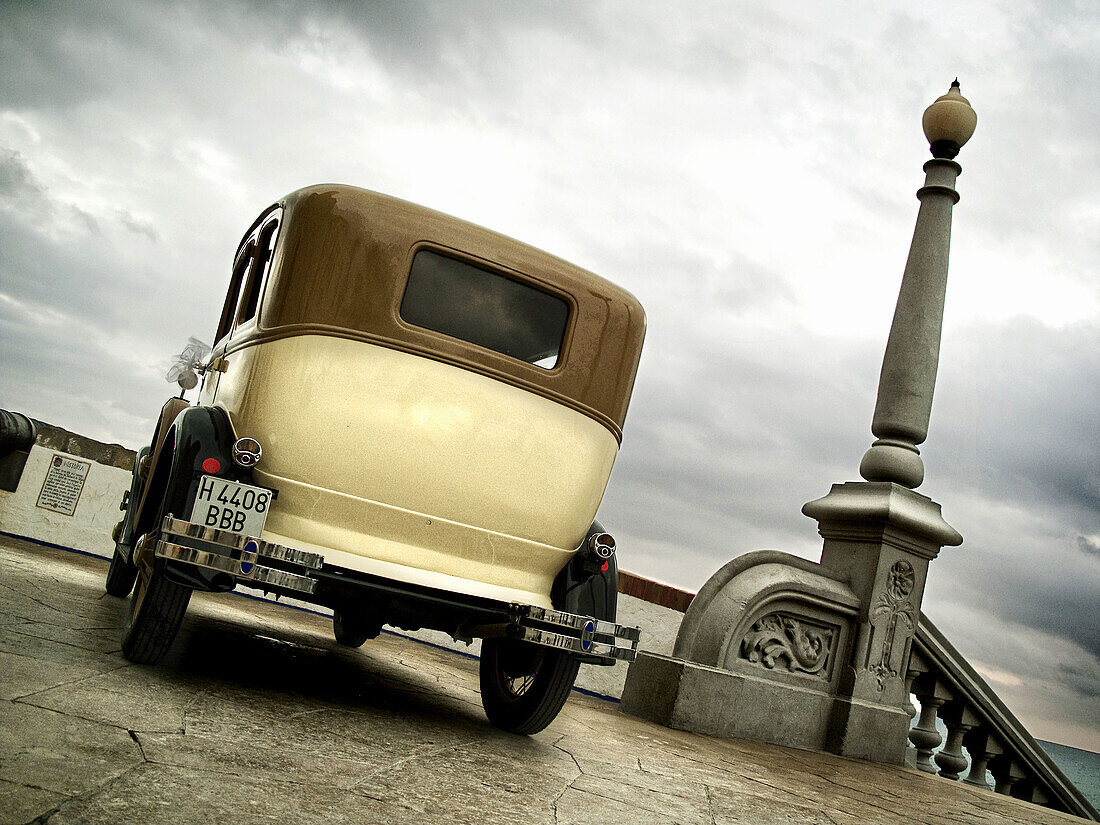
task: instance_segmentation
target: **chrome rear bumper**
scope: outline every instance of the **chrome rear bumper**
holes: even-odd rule
[[[164,518],[155,549],[155,557],[228,575],[237,583],[259,587],[267,586],[308,596],[316,592],[324,562],[323,555],[181,520],[169,515]],[[634,662],[640,637],[640,628],[623,626],[589,617],[535,606],[514,603],[500,606],[500,623],[484,625],[485,629],[496,628],[496,636],[503,632],[519,640],[606,660]]]

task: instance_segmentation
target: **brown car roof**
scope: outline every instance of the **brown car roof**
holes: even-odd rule
[[[374,192],[343,185],[318,185],[292,192],[281,201],[283,215],[276,252],[254,336],[265,338],[311,332],[361,339],[443,361],[516,385],[578,410],[605,425],[619,440],[640,356],[645,329],[645,314],[635,296],[594,274],[516,240],[432,210]],[[570,318],[557,366],[548,370],[468,342],[406,323],[398,313],[414,253],[425,248],[464,260],[560,297],[570,303]]]

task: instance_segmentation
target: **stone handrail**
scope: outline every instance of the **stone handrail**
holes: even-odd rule
[[[987,772],[993,775],[996,792],[1096,821],[1100,820],[1096,810],[1038,744],[984,680],[922,612],[914,639],[907,676],[911,692],[920,704],[920,715],[909,734],[915,766],[920,770],[956,781],[969,762],[970,768],[962,782],[988,788]],[[947,728],[945,743],[935,725],[937,716]]]

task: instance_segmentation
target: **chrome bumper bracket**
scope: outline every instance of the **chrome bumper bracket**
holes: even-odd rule
[[[517,638],[537,644],[581,654],[630,662],[635,660],[640,639],[640,628],[620,625],[586,616],[533,606],[513,604],[511,608],[514,620],[518,626]]]

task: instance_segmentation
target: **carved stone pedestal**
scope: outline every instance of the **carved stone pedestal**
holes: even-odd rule
[[[958,546],[963,538],[942,518],[940,506],[927,497],[892,482],[852,482],[835,485],[827,496],[804,505],[803,513],[817,520],[824,542],[821,565],[828,575],[846,582],[861,601],[856,624],[854,649],[838,685],[838,701],[827,745],[828,750],[844,755],[899,763],[903,761],[910,718],[906,676],[912,638],[915,633],[930,560],[937,556],[942,546]],[[882,759],[883,750],[897,751],[896,758]]]
[[[693,600],[680,628],[673,657],[642,653],[630,667],[621,705],[623,711],[679,729],[820,750],[892,764],[904,764],[911,709],[906,679],[912,637],[915,632],[928,564],[942,546],[961,543],[961,537],[941,518],[939,505],[908,489],[889,482],[862,482],[835,485],[828,496],[805,505],[804,512],[818,520],[825,541],[821,564],[773,551],[750,553],[733,560],[713,575]]]

